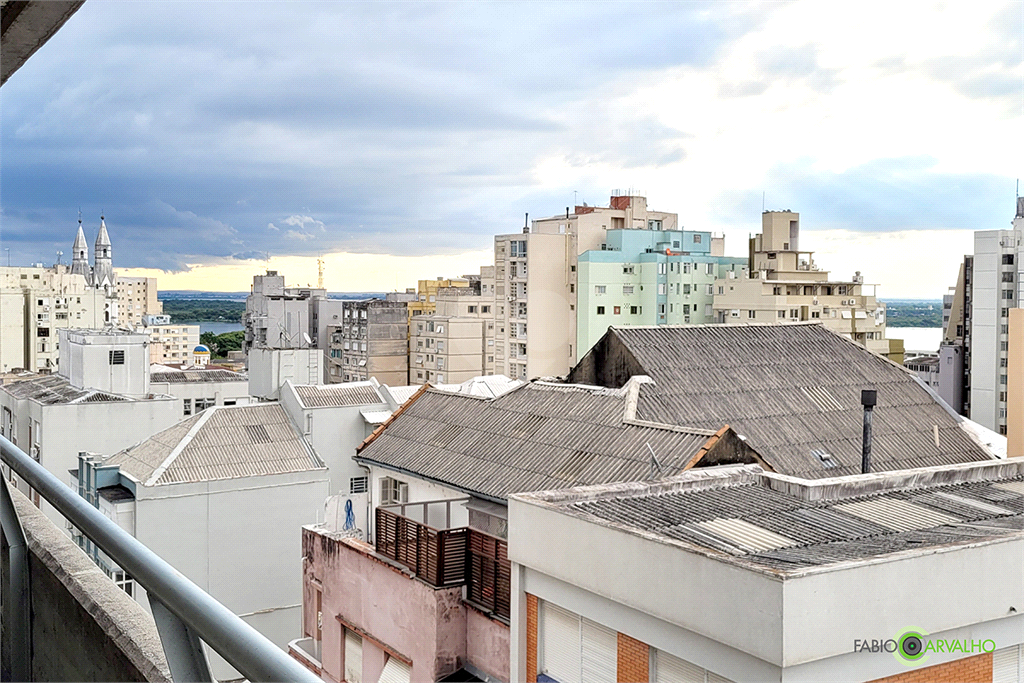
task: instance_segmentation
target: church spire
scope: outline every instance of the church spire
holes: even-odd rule
[[[91,279],[91,271],[89,265],[88,249],[86,239],[82,225],[81,213],[79,219],[78,231],[73,245],[72,258],[71,273],[83,275],[88,283]]]
[[[97,287],[103,287],[112,292],[115,282],[112,261],[111,244],[105,223],[105,218],[101,215],[101,223],[94,247],[93,285]]]

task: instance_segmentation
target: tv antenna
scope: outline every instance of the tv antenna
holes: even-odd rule
[[[61,251],[58,251],[56,252],[57,258],[57,265],[61,265],[63,253],[65,252]]]

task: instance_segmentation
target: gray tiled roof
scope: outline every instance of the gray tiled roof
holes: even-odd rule
[[[908,371],[818,324],[787,325],[723,325],[632,327],[613,327],[570,374],[569,381],[597,383],[591,361],[609,352],[626,368],[618,384],[630,375],[649,375],[655,383],[641,386],[636,418],[711,429],[727,423],[778,472],[806,478],[832,477],[860,472],[863,414],[859,393],[865,388],[878,389],[878,404],[874,411],[872,461],[874,472],[993,459],[959,424],[959,420]],[[604,385],[615,385],[606,374]]]
[[[893,487],[850,496],[809,499],[773,487],[770,474],[732,479],[724,476],[720,485],[688,488],[678,484],[694,474],[692,470],[679,477],[652,485],[648,492],[611,494],[566,491],[552,492],[549,502],[568,514],[611,523],[620,528],[677,541],[777,573],[792,572],[811,567],[872,558],[899,552],[978,542],[985,539],[1024,535],[1024,476],[995,473],[990,479]]]
[[[104,402],[126,402],[134,400],[127,397],[91,389],[84,389],[72,386],[67,378],[54,374],[50,374],[7,385],[2,388],[16,398],[23,399],[32,399],[48,405],[61,404]]]
[[[245,406],[209,408],[107,459],[104,464],[119,465],[123,471],[148,486],[178,483],[196,482],[322,469],[324,465],[300,436],[278,403]]]
[[[172,383],[176,384],[187,383],[232,382],[247,382],[248,378],[245,374],[219,369],[209,370],[202,369],[188,370],[153,372],[150,377],[152,383]]]
[[[475,494],[502,500],[510,493],[644,478],[649,475],[651,458],[646,443],[654,449],[665,474],[679,472],[708,441],[714,432],[645,426],[624,422],[626,391],[532,382],[492,400],[429,390],[406,407],[379,435],[362,449],[357,459],[414,473]]]
[[[321,385],[296,385],[294,389],[304,407],[338,407],[367,405],[385,403],[372,384],[368,383],[352,383]]]

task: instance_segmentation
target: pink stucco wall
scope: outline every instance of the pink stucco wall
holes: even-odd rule
[[[466,660],[466,609],[461,599],[461,588],[435,589],[413,578],[375,555],[372,547],[353,539],[333,540],[327,533],[309,529],[303,529],[304,573],[304,627],[308,633],[315,633],[315,595],[318,582],[322,589],[322,659],[324,680],[343,680],[343,628],[337,616],[368,634],[403,657],[412,660],[412,681],[434,681],[461,668]],[[364,638],[363,681],[369,683],[376,681],[384,662],[383,652]],[[508,655],[505,651],[506,672]]]
[[[466,642],[468,663],[488,675],[503,681],[509,681],[510,630],[507,625],[480,612],[471,606],[466,606]]]

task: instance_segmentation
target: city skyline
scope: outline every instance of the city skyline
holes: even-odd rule
[[[68,254],[79,206],[92,240],[101,210],[106,213],[119,273],[159,277],[162,289],[242,290],[268,263],[301,283],[316,282],[316,255],[325,254],[329,290],[403,290],[419,279],[472,272],[491,261],[491,236],[519,228],[527,211],[534,219],[558,213],[575,202],[604,205],[611,190],[633,188],[659,210],[677,212],[685,228],[725,233],[727,255],[743,255],[762,208],[799,210],[804,218],[805,243],[821,266],[847,277],[859,269],[884,298],[939,298],[952,283],[974,230],[1007,228],[1012,217],[1024,112],[1023,9],[1017,2],[970,7],[915,5],[838,10],[807,3],[755,5],[546,6],[523,18],[505,6],[291,5],[287,11],[272,6],[190,5],[188,15],[171,3],[122,6],[87,2],[50,44],[6,85],[3,128],[3,243],[16,263],[53,262],[58,249]]]

